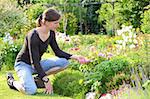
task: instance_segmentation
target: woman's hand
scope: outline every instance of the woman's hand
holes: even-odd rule
[[[91,60],[84,58],[86,57],[73,55],[72,54],[71,58],[76,60],[80,63],[83,64],[89,63],[90,61]]]
[[[45,93],[48,94],[53,94],[53,88],[49,80],[48,82],[43,84],[45,84]]]

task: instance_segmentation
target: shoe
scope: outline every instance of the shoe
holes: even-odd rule
[[[14,86],[13,83],[15,81],[13,76],[12,73],[7,73],[6,78],[7,76],[7,83],[11,90],[12,89],[17,90]]]

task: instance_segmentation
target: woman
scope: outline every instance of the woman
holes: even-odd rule
[[[37,27],[30,31],[27,35],[25,39],[24,44],[21,50],[17,56],[14,68],[17,73],[18,77],[19,77],[20,81],[15,81],[13,76],[9,73],[7,76],[7,82],[9,86],[11,89],[15,89],[23,93],[28,94],[35,94],[37,89],[37,88],[36,84],[32,75],[33,73],[37,73],[39,78],[44,82],[45,88],[45,93],[49,94],[53,93],[53,89],[51,84],[48,78],[47,77],[48,75],[56,73],[63,70],[67,67],[68,63],[68,59],[74,59],[80,62],[81,63],[86,63],[87,61],[84,57],[80,56],[74,55],[69,54],[63,51],[58,47],[55,36],[55,32],[58,27],[59,27],[60,15],[56,10],[52,9],[47,9],[47,10],[43,12],[43,13],[37,20]],[[58,55],[58,58],[52,58],[44,60],[41,60],[41,58],[44,53],[47,49],[47,48],[49,44],[57,57]]]

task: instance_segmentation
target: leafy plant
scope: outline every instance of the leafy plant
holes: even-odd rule
[[[71,96],[71,97],[75,96],[81,92],[85,91],[84,90],[83,86],[82,85],[83,74],[82,73],[78,71],[73,71],[74,70],[70,71],[65,71],[60,73],[55,76],[56,79],[55,79],[53,83],[54,89],[54,93],[56,93],[60,95],[67,96]]]
[[[8,70],[12,70],[15,62],[16,57],[21,48],[21,46],[20,42],[23,42],[20,40],[18,40],[14,42],[10,43],[10,41],[13,41],[9,39],[9,42],[3,42],[2,44],[3,46],[0,50],[0,64],[2,69]]]
[[[89,88],[90,85],[91,89],[92,90],[100,93],[104,93],[107,92],[108,89],[111,89],[109,85],[113,84],[113,76],[114,78],[116,74],[124,73],[126,73],[124,74],[129,73],[129,63],[126,59],[119,57],[118,58],[114,58],[111,60],[102,61],[101,63],[97,63],[92,66],[93,68],[89,70],[85,68],[86,69],[83,69],[85,76],[85,82],[84,82],[87,87]],[[107,85],[108,81],[109,83],[111,80],[111,84]],[[117,81],[119,84],[120,82],[119,80],[119,82]],[[122,76],[123,78],[122,79],[125,77],[123,76]],[[118,79],[120,79],[119,77]],[[84,71],[85,70],[87,71]]]

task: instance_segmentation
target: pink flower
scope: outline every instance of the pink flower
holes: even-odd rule
[[[77,51],[81,49],[77,47],[69,49],[72,51]]]

